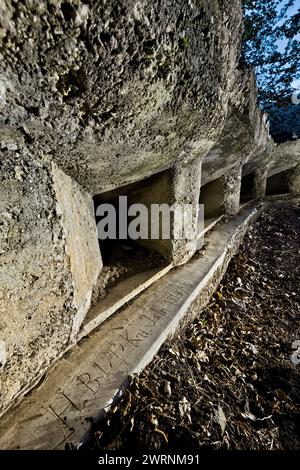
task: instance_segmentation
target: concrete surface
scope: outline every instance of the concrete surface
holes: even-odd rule
[[[21,1],[4,0],[0,4],[0,82],[1,86],[0,131],[2,146],[18,149],[21,154],[27,147],[32,155],[45,154],[93,195],[140,179],[179,163],[204,157],[217,140],[231,109],[231,97],[235,91],[237,105],[243,106],[246,100],[236,90],[241,87],[235,81],[239,59],[242,24],[242,10],[239,0],[207,0],[187,2],[183,0],[158,1],[146,0],[116,0],[85,2],[81,0],[73,0],[71,4],[62,0]]]
[[[192,235],[176,241],[174,222],[170,240],[156,240],[150,245],[176,267],[188,262],[197,249],[198,209],[200,186],[220,178],[222,182],[222,211],[228,216],[237,214],[240,206],[241,176],[255,172],[255,199],[264,198],[267,177],[289,169],[288,192],[299,193],[300,140],[276,146],[270,136],[267,118],[258,108],[254,73],[240,66],[240,46],[242,34],[242,12],[240,0],[167,1],[135,0],[96,0],[87,4],[80,0],[69,2],[59,0],[23,1],[1,0],[0,5],[0,348],[0,414],[13,404],[15,399],[31,389],[38,379],[73,343],[88,311],[94,286],[102,266],[91,205],[92,197],[113,190],[120,191],[125,185],[139,183],[156,174],[158,178],[152,188],[139,188],[138,200],[150,205],[152,201],[191,205],[192,211],[187,216]],[[122,297],[113,301],[112,305],[122,305]]]
[[[166,274],[159,283],[152,286],[129,305],[107,321],[91,336],[81,342],[65,355],[43,380],[22,402],[2,418],[0,432],[0,448],[45,449],[63,448],[66,443],[78,443],[88,431],[88,419],[95,418],[101,414],[101,409],[108,405],[129,375],[141,371],[150,361],[167,337],[188,321],[204,307],[224,273],[231,258],[238,248],[249,225],[259,214],[261,210],[252,205],[247,207],[238,215],[226,223],[222,223],[206,237],[207,246],[203,254],[197,255],[183,266]]]
[[[90,197],[78,184],[55,166],[42,159],[35,160],[29,153],[23,160],[12,152],[3,156],[1,163],[0,243],[0,334],[2,359],[0,368],[0,415],[7,409],[20,393],[24,393],[31,385],[67,347],[78,331],[82,321],[89,308],[92,289],[101,268],[101,261],[96,232],[96,227]]]

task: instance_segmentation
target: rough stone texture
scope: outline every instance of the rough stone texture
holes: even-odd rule
[[[281,144],[276,146],[274,153],[271,160],[268,165],[270,174],[276,174],[279,170],[282,171],[293,168],[299,163],[300,159],[300,138],[298,140]]]
[[[266,185],[268,173],[268,167],[262,165],[257,167],[255,171],[249,172],[246,164],[242,169],[242,177],[241,192],[240,203],[247,202],[254,200],[258,200],[264,198],[266,191]],[[244,174],[245,169],[248,173]]]
[[[194,210],[189,219],[192,231],[196,232],[201,171],[203,184],[221,177],[224,191],[223,208],[227,215],[237,213],[239,208],[241,173],[257,172],[257,194],[263,194],[267,173],[296,168],[300,160],[298,143],[276,147],[270,138],[266,118],[257,107],[254,74],[239,67],[242,15],[240,0],[85,0],[23,0],[0,0],[0,218],[0,355],[1,369],[0,410],[4,410],[16,396],[31,386],[35,377],[46,369],[72,342],[89,306],[92,289],[102,265],[95,234],[91,197],[149,177],[158,173],[164,175],[156,183],[158,203],[194,204]],[[184,263],[196,250],[195,240],[164,241],[156,241],[155,248],[176,265]],[[291,190],[298,187],[297,172]],[[150,194],[144,190],[144,200],[150,201]]]
[[[77,312],[73,322],[73,326],[72,337],[75,337],[85,316],[91,305],[92,288],[96,283],[99,274],[103,265],[99,248],[95,218],[94,213],[94,207],[92,197],[82,189],[79,186],[73,179],[66,175],[52,163],[52,172],[54,185],[54,189],[57,200],[57,212],[61,219],[64,231],[66,242],[65,250],[70,262],[70,269],[73,281],[73,306]]]
[[[40,151],[49,155],[64,170],[94,194],[140,179],[177,162],[203,157],[217,140],[229,111],[229,97],[232,91],[240,49],[242,14],[239,0],[164,0],[150,1],[116,0],[87,2],[50,0],[15,2],[11,0],[2,0],[0,4],[1,39],[0,52],[1,113],[0,118],[1,132],[10,146],[24,138],[33,155]]]
[[[149,216],[148,227],[153,230],[155,225],[157,226],[158,238],[153,240],[149,230],[149,239],[136,241],[145,247],[158,252],[169,262],[173,263],[173,265],[179,265],[185,262],[195,253],[197,246],[196,238],[197,234],[198,208],[199,196],[201,181],[201,163],[198,158],[193,161],[182,165],[176,165],[170,170],[164,171],[152,176],[150,180],[145,180],[143,185],[129,193],[128,198],[128,206],[135,204],[142,204],[147,207]],[[162,211],[165,227],[168,228],[168,218],[170,221],[170,231],[165,233],[169,238],[162,238],[162,226],[155,224],[153,222],[151,206],[154,204],[159,205]],[[184,238],[181,234],[181,223],[184,219],[185,227],[188,227],[188,233],[184,233]],[[174,212],[169,210],[171,208],[181,211],[178,218],[174,216]]]
[[[240,204],[241,178],[241,167],[239,166],[234,168],[224,176],[224,201],[223,206],[225,214],[231,215],[235,215],[239,212]]]
[[[179,239],[173,238],[176,232],[175,221],[173,225],[172,250],[172,261],[174,265],[180,265],[188,261],[195,252],[197,248],[197,244],[198,210],[201,182],[201,162],[197,159],[182,166],[178,165],[174,167],[172,176],[173,190],[173,198],[174,204],[180,207],[185,207],[183,216],[184,220],[184,226],[189,228],[188,238],[185,233],[185,237]]]
[[[286,142],[276,146],[272,155],[272,157],[268,162],[267,166],[268,170],[267,174],[268,178],[274,177],[278,174],[278,187],[282,182],[280,184],[280,175],[282,175],[282,179],[286,180],[286,192],[290,192],[293,194],[299,194],[298,171],[300,159],[300,139],[290,142]],[[271,185],[276,189],[276,182]],[[273,180],[275,181],[275,177]]]
[[[17,395],[23,390],[64,351],[69,342],[78,310],[91,289],[92,275],[98,268],[88,269],[79,273],[76,263],[82,256],[88,262],[91,255],[89,246],[72,245],[77,238],[79,228],[76,224],[77,220],[72,217],[73,223],[68,226],[65,221],[70,218],[66,213],[66,209],[77,210],[73,204],[77,197],[81,204],[86,196],[70,182],[63,176],[61,171],[53,173],[52,165],[42,159],[34,159],[29,153],[21,157],[17,152],[8,150],[2,153],[0,164],[0,345],[1,368],[0,414]],[[90,222],[91,213],[84,217],[84,203],[81,207],[81,223]],[[87,240],[89,226],[85,226]],[[64,194],[60,191],[63,183]],[[70,236],[75,239],[70,244]],[[95,252],[95,264],[97,260]]]
[[[204,213],[206,218],[218,217],[223,214],[234,215],[238,213],[240,206],[241,180],[241,167],[239,164],[223,175],[211,181],[204,186],[202,182],[202,194],[200,190],[200,203],[204,203]]]
[[[251,71],[245,71],[235,70],[232,92],[229,96],[229,112],[222,133],[216,143],[204,159],[202,164],[203,184],[204,184],[221,176],[232,169],[232,167],[239,163],[245,165],[249,168],[248,173],[250,173],[259,166],[266,163],[271,154],[274,145],[269,133],[269,129],[266,115],[261,113],[257,106],[257,97],[255,81],[255,77]]]
[[[1,195],[0,202],[1,207],[0,274],[0,332],[5,359],[1,367],[0,407],[1,411],[17,393],[36,375],[36,371],[48,365],[65,346],[68,340],[72,315],[72,299],[73,293],[72,280],[67,258],[64,251],[65,243],[61,224],[56,214],[56,203],[54,191],[51,181],[51,167],[42,161],[34,161],[30,154],[22,158],[14,151],[7,151],[2,153],[0,164]]]
[[[290,193],[294,195],[299,195],[300,193],[300,165],[296,166],[291,173],[290,181],[289,184],[290,188]]]
[[[266,184],[268,171],[267,167],[266,167],[261,166],[263,167],[261,167],[255,171],[254,184],[254,193],[253,195],[255,199],[260,199],[264,197],[266,193]]]

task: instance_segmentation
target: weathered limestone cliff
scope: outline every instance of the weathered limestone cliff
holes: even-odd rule
[[[286,165],[284,152],[278,150],[270,137],[266,117],[259,112],[256,100],[255,80],[251,72],[240,68],[239,63],[242,26],[242,12],[239,0],[97,0],[93,1],[29,0],[22,1],[0,0],[0,366],[0,413],[4,412],[18,395],[24,393],[45,370],[72,344],[90,307],[92,294],[103,265],[97,239],[93,197],[148,178],[159,173],[151,191],[141,190],[141,200],[152,203],[151,194],[156,194],[154,202],[189,203],[196,207],[190,223],[196,233],[200,187],[217,179],[224,213],[235,214],[239,209],[242,177],[254,173],[254,197],[263,197],[270,164],[274,175],[278,168],[292,169],[290,187],[295,192],[299,190],[299,152],[292,149],[293,159]],[[177,241],[172,240],[154,243],[154,247],[170,264],[181,265],[195,253],[198,244],[192,240]]]
[[[143,177],[179,162],[206,155],[219,136],[227,116],[239,53],[242,19],[239,0],[222,2],[216,1],[104,1],[85,2],[37,1],[13,2],[1,1],[1,101],[2,147],[15,149],[27,146],[34,155],[47,155],[93,194]]]

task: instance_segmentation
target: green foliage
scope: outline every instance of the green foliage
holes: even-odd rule
[[[243,0],[245,22],[243,50],[243,61],[255,68],[257,80],[259,99],[260,104],[263,109],[272,113],[275,107],[282,104],[291,102],[291,96],[294,91],[293,86],[293,81],[300,78],[300,44],[297,36],[300,32],[300,9],[290,18],[288,12],[289,8],[295,5],[295,0]]]

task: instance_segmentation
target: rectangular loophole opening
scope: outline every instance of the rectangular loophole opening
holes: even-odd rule
[[[253,172],[249,174],[242,177],[241,184],[240,201],[241,205],[242,203],[246,203],[251,201],[254,199],[255,189],[255,172]]]
[[[99,240],[99,248],[101,252],[103,267],[99,280],[99,290],[98,295],[95,295],[94,302],[104,299],[113,286],[125,279],[142,272],[155,270],[166,266],[166,261],[162,255],[158,251],[154,249],[151,240],[135,240],[131,239],[127,231],[129,224],[133,219],[124,213],[125,209],[120,203],[119,197],[127,196],[126,212],[130,205],[140,203],[154,204],[156,201],[154,189],[158,180],[161,179],[161,174],[143,180],[94,197],[95,212],[99,204],[110,204],[115,208],[116,218],[116,239]],[[126,236],[128,238],[119,238],[120,232],[120,226],[127,218],[127,223],[122,237]],[[96,224],[100,222],[100,218],[96,216]]]
[[[225,196],[223,176],[201,186],[200,192],[199,203],[204,208],[199,210],[198,231],[198,240],[199,238],[198,246],[201,247],[202,246],[203,238],[204,234],[213,228],[222,218],[224,214],[224,210],[223,205]]]
[[[268,176],[267,181],[266,190],[266,194],[267,196],[288,194],[289,192],[289,184],[290,170],[288,170],[276,174],[274,175]]]
[[[161,204],[167,201],[169,190],[168,184],[169,180],[169,172],[163,172],[143,180],[94,196],[95,217],[99,236],[99,223],[107,217],[107,213],[100,215],[99,206],[104,211],[104,205],[112,206],[115,219],[111,221],[115,226],[115,233],[109,232],[113,236],[106,239],[98,239],[103,266],[92,294],[92,307],[84,322],[83,329],[88,332],[107,318],[119,308],[138,294],[171,269],[171,265],[164,256],[164,240],[153,240],[149,239],[137,240],[130,238],[128,227],[134,218],[128,215],[128,209],[134,204],[142,204],[146,207],[156,204]],[[124,199],[120,203],[120,197],[128,196],[124,206]]]
[[[225,196],[224,191],[223,176],[202,186],[200,190],[200,194],[199,203],[204,205],[204,220],[206,224],[213,219],[218,218],[224,213],[223,206]]]

